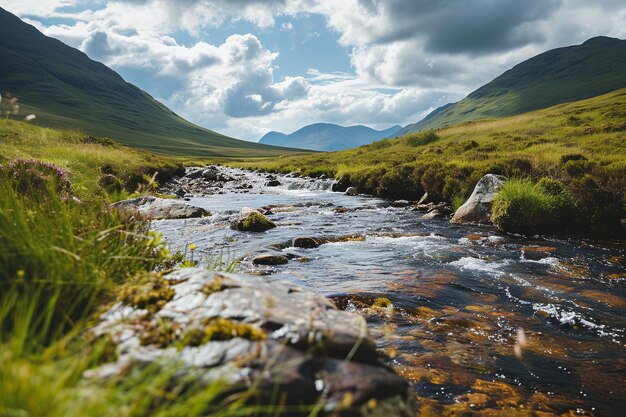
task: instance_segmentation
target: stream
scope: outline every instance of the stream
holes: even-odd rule
[[[189,203],[212,211],[212,216],[198,219],[153,221],[153,228],[161,232],[172,249],[184,252],[190,243],[197,245],[192,257],[205,266],[238,260],[236,272],[265,275],[272,280],[289,280],[332,298],[339,307],[363,314],[386,364],[414,384],[421,413],[448,414],[476,410],[512,410],[505,415],[525,415],[530,409],[553,415],[619,416],[626,410],[626,266],[624,245],[539,237],[532,239],[498,233],[494,228],[452,224],[446,219],[420,220],[421,213],[409,208],[392,208],[387,201],[367,196],[350,196],[329,191],[333,181],[276,175],[282,185],[266,188],[267,174],[220,167],[220,171],[233,178],[218,189],[189,198]],[[263,233],[245,233],[229,229],[230,220],[244,207],[271,207],[269,217],[279,227]],[[253,257],[267,253],[288,255],[290,262],[280,266],[254,266]],[[324,238],[330,242],[313,249],[294,248],[291,241],[298,237]]]

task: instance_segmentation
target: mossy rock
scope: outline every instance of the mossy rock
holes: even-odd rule
[[[200,346],[211,341],[221,341],[230,340],[234,338],[241,338],[252,341],[258,341],[266,339],[266,335],[261,329],[250,324],[231,320],[219,317],[207,320],[201,328],[196,328],[191,330],[182,337],[182,345],[187,346]]]
[[[170,283],[159,274],[143,272],[135,276],[130,283],[124,286],[121,290],[118,296],[118,300],[123,303],[141,309],[145,309],[152,313],[158,311],[174,297],[175,291],[170,287]]]
[[[277,227],[275,223],[270,220],[264,215],[257,211],[250,211],[236,220],[231,224],[231,228],[239,231],[254,232],[263,232],[271,229]]]

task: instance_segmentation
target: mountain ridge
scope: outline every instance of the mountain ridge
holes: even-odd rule
[[[0,86],[1,93],[8,92],[19,98],[21,109],[38,116],[33,122],[41,126],[71,128],[96,136],[109,137],[125,145],[146,149],[157,153],[186,156],[241,156],[276,155],[294,151],[239,140],[196,125],[182,118],[150,95],[136,86],[127,82],[116,72],[99,62],[92,60],[84,53],[42,33],[4,9],[0,8]]]
[[[550,107],[558,104],[586,99],[600,95],[626,87],[626,40],[599,36],[587,40],[581,44],[552,49],[519,63],[491,81],[472,92],[462,100],[442,110],[438,109],[419,122],[406,126],[398,134],[407,134],[417,131],[442,128],[456,124],[475,120],[510,116]]]
[[[388,137],[395,135],[396,132],[402,128],[399,124],[379,131],[363,125],[343,126],[330,123],[321,122],[305,126],[289,134],[273,131],[266,133],[263,137],[259,139],[258,143],[270,144],[278,146],[285,146],[322,151],[333,151],[347,149],[367,144]]]

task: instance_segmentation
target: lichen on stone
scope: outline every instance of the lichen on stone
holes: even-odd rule
[[[230,340],[237,337],[253,341],[265,340],[266,335],[262,330],[248,323],[244,323],[218,317],[206,320],[202,325],[187,332],[182,338],[182,346],[200,346],[211,341],[221,341]]]
[[[154,345],[159,347],[164,348],[172,344],[177,338],[179,333],[179,329],[176,323],[170,320],[164,319],[160,319],[150,322],[144,326],[140,335],[140,342],[142,346]]]
[[[222,276],[217,276],[216,278],[206,284],[202,287],[202,293],[208,296],[211,294],[218,292],[223,290],[223,287],[224,281]]]
[[[131,281],[122,288],[118,296],[118,300],[123,303],[138,308],[147,310],[152,313],[157,312],[174,297],[175,291],[171,288],[170,283],[159,274],[155,273],[142,272],[134,277]]]

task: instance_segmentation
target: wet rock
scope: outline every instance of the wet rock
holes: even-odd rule
[[[202,177],[202,169],[194,168],[193,169],[189,169],[187,173],[186,174],[186,178],[191,179],[197,179]]]
[[[351,184],[348,178],[344,177],[332,184],[331,189],[331,191],[336,192],[345,192],[351,185]]]
[[[499,175],[487,174],[479,181],[470,197],[455,213],[451,221],[457,223],[491,223],[490,219],[492,203],[499,189],[505,182],[506,178]]]
[[[359,194],[358,189],[355,187],[350,187],[346,189],[345,194],[351,196],[355,196]]]
[[[102,379],[121,377],[136,367],[164,364],[175,362],[181,366],[179,373],[206,383],[219,379],[230,384],[229,390],[236,392],[246,390],[253,382],[259,399],[269,403],[279,395],[284,405],[321,404],[324,415],[349,416],[367,415],[376,410],[386,410],[394,416],[415,416],[414,394],[408,382],[379,364],[374,342],[368,334],[364,319],[356,314],[339,310],[325,297],[287,282],[271,282],[260,277],[227,274],[186,267],[163,277],[172,291],[160,308],[148,311],[122,301],[103,314],[100,322],[91,332],[96,336],[108,336],[113,343],[116,355],[116,360],[84,373],[86,377]],[[351,354],[350,362],[344,359]]]
[[[202,171],[202,177],[206,179],[214,181],[218,179],[218,172],[214,170],[209,168]]]
[[[231,228],[238,231],[255,232],[263,232],[271,229],[277,227],[275,223],[270,220],[258,210],[247,208],[243,208],[240,214],[231,224]]]
[[[253,259],[253,264],[258,265],[271,265],[269,266],[277,265],[288,264],[288,258],[283,255],[263,254],[258,256]]]
[[[424,204],[428,201],[429,196],[428,192],[425,192],[419,200],[417,204],[419,205]]]
[[[409,201],[405,200],[398,200],[390,202],[390,206],[393,207],[400,208],[407,207],[410,205]]]
[[[281,182],[277,180],[274,179],[267,182],[265,184],[266,187],[276,187],[281,185]]]
[[[428,212],[420,218],[425,220],[439,218],[444,217],[452,213],[453,209],[445,203],[440,203],[436,205],[431,203],[429,206]]]
[[[293,247],[309,249],[319,247],[320,243],[316,240],[310,237],[299,237],[293,240]]]
[[[333,212],[338,213],[345,213],[349,211],[346,207],[340,206],[332,209]]]
[[[145,196],[121,201],[111,204],[111,207],[123,211],[137,212],[146,218],[155,220],[160,219],[174,219],[195,218],[209,216],[210,212],[202,208],[183,203],[174,199],[168,199],[158,198],[151,196]]]

